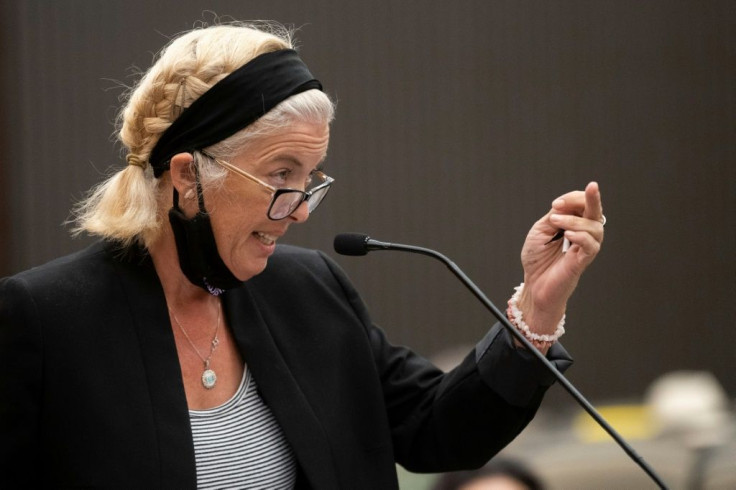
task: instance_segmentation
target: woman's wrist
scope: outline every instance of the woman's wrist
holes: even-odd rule
[[[533,295],[533,288],[526,280],[520,284],[518,288],[514,288],[515,292],[517,306],[522,313],[526,323],[532,327],[532,331],[542,334],[553,334],[556,330],[558,325],[565,315],[566,307],[566,303],[550,305],[540,304],[543,300]]]
[[[511,323],[531,342],[538,348],[547,348],[556,342],[565,332],[564,326],[565,320],[564,312],[557,314],[540,315],[530,308],[525,310],[521,301],[522,297],[528,298],[528,295],[524,295],[524,282],[514,289],[515,291],[508,303],[507,315]]]

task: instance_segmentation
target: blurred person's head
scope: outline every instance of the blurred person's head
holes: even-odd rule
[[[431,490],[543,490],[544,486],[540,479],[526,466],[515,460],[499,458],[493,460],[486,465],[477,470],[447,473],[439,477]]]

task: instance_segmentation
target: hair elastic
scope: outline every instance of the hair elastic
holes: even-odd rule
[[[145,161],[139,158],[137,155],[133,154],[128,154],[126,157],[127,164],[130,166],[135,166],[139,167],[144,170],[145,170],[146,166],[147,166]]]

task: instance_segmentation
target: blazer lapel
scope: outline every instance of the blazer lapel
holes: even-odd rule
[[[328,489],[339,489],[333,461],[325,432],[273,339],[269,329],[280,327],[276,325],[267,325],[258,308],[266,306],[257,304],[247,284],[224,295],[225,311],[242,354],[258,384],[259,391],[279,423],[294,451],[302,472],[309,482],[311,488]]]
[[[141,354],[145,368],[148,393],[152,408],[159,446],[155,452],[160,461],[160,480],[162,488],[196,488],[196,465],[187,404],[173,333],[170,327],[165,298],[157,275],[149,257],[139,255],[129,261],[121,261],[119,269],[122,284],[125,290],[133,322],[138,336]]]

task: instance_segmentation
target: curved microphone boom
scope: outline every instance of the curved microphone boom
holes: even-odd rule
[[[341,255],[358,256],[366,255],[369,251],[382,250],[391,250],[411,252],[429,256],[439,260],[447,266],[498,320],[514,338],[543,363],[563,387],[578,403],[619,445],[647,474],[660,488],[664,489],[668,488],[659,476],[644,460],[623,438],[596,410],[587,400],[541,352],[532,345],[529,341],[519,330],[512,326],[506,317],[462,271],[456,264],[439,252],[426,248],[408,245],[384,242],[372,239],[368,235],[355,233],[343,233],[335,236],[334,243],[334,250]]]

